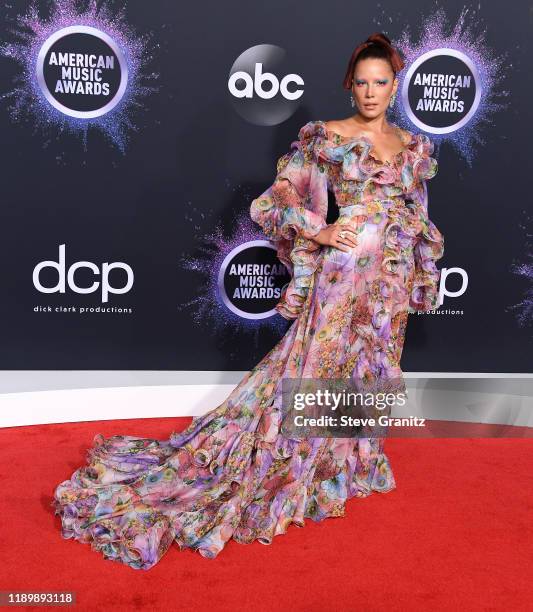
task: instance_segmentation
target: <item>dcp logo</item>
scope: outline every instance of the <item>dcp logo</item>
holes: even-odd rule
[[[246,120],[257,125],[275,125],[284,121],[294,113],[299,105],[299,101],[304,92],[304,80],[300,75],[294,72],[294,66],[289,67],[284,49],[274,45],[264,44],[252,47],[241,54],[231,68],[228,83],[228,87],[231,102],[236,111]]]
[[[131,289],[134,279],[133,269],[124,262],[103,263],[101,271],[95,263],[87,261],[81,261],[75,262],[66,269],[66,263],[65,244],[60,244],[59,249],[59,262],[50,260],[38,262],[33,271],[33,283],[36,289],[42,293],[65,293],[67,284],[71,291],[80,294],[89,294],[101,290],[102,303],[108,302],[110,294],[125,294]],[[96,281],[87,287],[79,287],[75,280],[75,274],[78,270],[86,268],[95,276],[101,276],[101,282]],[[58,276],[58,281],[55,286],[47,287],[42,284],[40,279],[41,271],[46,268],[56,269]],[[121,269],[126,273],[126,283],[120,287],[112,287],[109,278],[112,269]]]

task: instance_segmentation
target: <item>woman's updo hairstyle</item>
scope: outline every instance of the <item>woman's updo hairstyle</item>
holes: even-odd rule
[[[404,63],[397,49],[392,46],[389,38],[383,33],[376,32],[370,35],[365,42],[362,43],[355,48],[350,59],[343,83],[344,89],[351,89],[355,67],[358,61],[368,58],[384,59],[389,62],[394,73],[394,75],[404,67]]]

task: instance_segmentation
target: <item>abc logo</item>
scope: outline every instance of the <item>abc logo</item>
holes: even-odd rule
[[[293,74],[288,74],[280,80],[272,73],[262,73],[263,66],[260,62],[255,65],[254,78],[252,79],[249,74],[243,71],[237,71],[230,77],[228,85],[231,93],[238,98],[252,98],[254,92],[260,97],[264,99],[271,99],[279,93],[286,99],[291,100],[297,100],[303,93],[303,89],[297,89],[291,92],[288,88],[288,84],[292,82],[303,86],[303,80],[299,75]],[[244,88],[240,89],[236,86],[239,80],[242,80],[245,84]],[[262,85],[266,82],[270,83],[270,90],[265,90]]]
[[[109,299],[109,294],[125,294],[130,290],[133,284],[134,276],[132,268],[124,262],[103,263],[101,271],[95,263],[87,261],[75,262],[66,270],[65,244],[60,244],[59,249],[59,262],[49,260],[38,262],[33,271],[33,283],[36,289],[42,293],[66,293],[66,283],[72,291],[79,294],[89,294],[101,290],[102,303],[106,303]],[[90,270],[94,276],[101,276],[101,282],[96,281],[87,287],[79,287],[74,280],[76,271],[84,268]],[[55,286],[47,287],[43,286],[40,279],[41,271],[46,268],[51,268],[57,270],[59,280]],[[109,282],[110,271],[117,268],[126,271],[126,283],[121,287],[113,287]]]
[[[285,50],[275,45],[262,44],[252,47],[241,54],[231,68],[228,81],[228,87],[230,102],[241,117],[254,124],[267,126],[276,125],[288,119],[297,109],[304,92],[304,80],[295,70],[295,65],[288,63]]]

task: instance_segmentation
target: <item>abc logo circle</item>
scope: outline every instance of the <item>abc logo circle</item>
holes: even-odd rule
[[[231,68],[228,81],[228,88],[231,104],[239,115],[252,124],[267,126],[276,125],[286,120],[297,110],[304,92],[304,80],[295,70],[293,63],[289,65],[285,50],[275,45],[263,44],[249,48],[239,56]]]

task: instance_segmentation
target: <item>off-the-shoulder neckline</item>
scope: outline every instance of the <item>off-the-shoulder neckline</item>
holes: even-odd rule
[[[374,144],[371,139],[363,135],[355,136],[348,136],[342,135],[326,127],[326,122],[322,120],[318,120],[326,135],[330,135],[334,136],[338,139],[341,139],[349,141],[354,140],[362,140],[369,144],[369,154],[374,160],[380,164],[389,165],[394,164],[395,161],[407,151],[409,150],[412,145],[416,140],[414,134],[408,130],[403,130],[409,133],[409,140],[404,148],[392,156],[391,160],[381,160],[372,153],[375,149]],[[402,129],[394,122],[388,122],[398,130]]]

